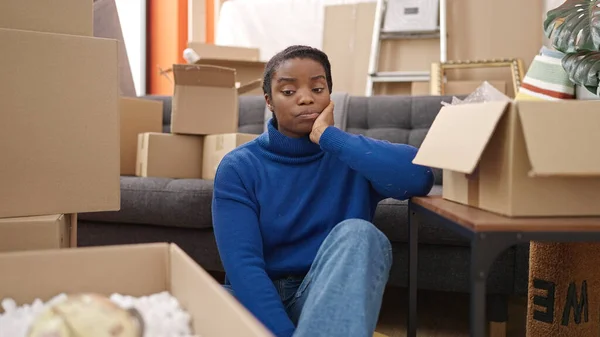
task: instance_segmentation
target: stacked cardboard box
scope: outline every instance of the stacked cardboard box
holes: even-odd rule
[[[162,101],[125,97],[120,97],[120,174],[124,176],[135,175],[136,171],[136,162],[138,143],[138,135],[146,132],[160,133],[163,129],[163,105]]]
[[[254,139],[256,135],[238,133],[239,110],[238,105],[238,96],[252,91],[261,86],[262,80],[258,78],[240,85],[236,69],[213,65],[193,64],[173,65],[174,91],[172,104],[170,133],[147,132],[139,134],[138,141],[136,175],[143,177],[163,177],[185,179],[202,179],[213,180],[218,165],[225,154],[239,146]]]
[[[0,43],[3,47],[0,56],[0,185],[0,251],[57,248],[76,245],[76,213],[115,210],[120,208],[119,165],[117,41],[93,37],[93,2],[73,0],[42,1],[2,0],[0,4]]]

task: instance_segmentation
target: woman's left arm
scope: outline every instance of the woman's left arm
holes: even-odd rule
[[[434,175],[430,168],[411,163],[419,149],[405,144],[396,144],[386,141],[378,140],[359,135],[350,134],[332,126],[327,126],[318,138],[318,143],[323,150],[336,156],[354,170],[361,174],[370,181],[372,186],[382,197],[403,200],[416,196],[426,196],[430,191],[434,183]]]

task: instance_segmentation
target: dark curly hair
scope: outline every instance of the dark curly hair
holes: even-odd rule
[[[330,93],[332,92],[332,85],[331,66],[327,55],[319,49],[308,46],[300,45],[294,45],[288,47],[275,55],[267,62],[264,72],[263,85],[263,93],[271,98],[272,92],[271,82],[273,75],[282,63],[288,60],[297,58],[306,59],[311,59],[321,64],[325,71],[327,85]],[[277,126],[277,121],[273,112],[273,118]]]

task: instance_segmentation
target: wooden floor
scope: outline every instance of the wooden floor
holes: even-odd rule
[[[418,337],[468,337],[469,295],[455,293],[420,291],[418,297],[418,314],[419,320]],[[388,288],[385,295],[377,331],[389,337],[401,337],[406,336],[406,324],[407,294],[406,289]],[[509,321],[507,325],[507,337],[525,337],[526,304],[526,298],[511,298],[509,302]]]

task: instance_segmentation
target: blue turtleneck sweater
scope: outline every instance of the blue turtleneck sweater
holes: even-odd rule
[[[237,148],[225,156],[218,167],[215,179],[212,207],[214,232],[225,272],[238,300],[277,336],[291,336],[295,329],[272,282],[276,278],[307,273],[321,244],[335,225],[346,219],[356,218],[372,221],[378,202],[385,198],[405,199],[428,194],[434,182],[432,170],[411,163],[418,150],[411,146],[386,142],[348,133],[329,126],[322,134],[319,145],[312,143],[309,138],[289,138],[279,132],[270,120],[267,132],[256,139]]]

